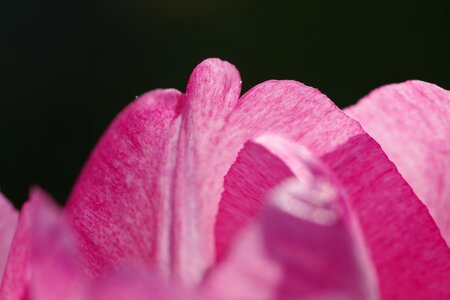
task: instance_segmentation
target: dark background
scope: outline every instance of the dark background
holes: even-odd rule
[[[294,1],[278,2],[274,0],[170,1],[114,0],[67,1],[55,0],[2,0],[0,6],[0,45],[1,73],[0,118],[0,188],[18,207],[25,201],[30,185],[37,184],[51,193],[60,203],[64,202],[85,160],[104,129],[119,111],[137,95],[158,87],[174,87],[183,91],[189,75],[196,64],[208,57],[219,57],[235,64],[241,72],[244,91],[266,79],[295,79],[318,88],[342,107],[351,104],[374,88],[384,84],[416,78],[435,83],[448,89],[450,85],[450,29],[450,1]]]

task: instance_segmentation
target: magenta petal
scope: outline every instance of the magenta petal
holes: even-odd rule
[[[292,176],[275,189],[260,217],[239,235],[229,256],[211,275],[206,284],[205,289],[219,299],[378,299],[373,269],[365,252],[359,231],[345,203],[338,187],[318,162],[299,145],[289,143],[277,137],[265,136],[247,144],[240,154],[253,157],[256,162],[252,168],[268,174],[277,173],[278,169],[268,169],[270,157],[277,162],[282,161],[291,171]],[[280,174],[286,174],[283,168]]]
[[[0,283],[3,273],[3,272],[8,255],[13,237],[14,233],[16,229],[18,218],[18,213],[9,201],[0,193]]]
[[[363,127],[380,145],[418,196],[428,208],[448,245],[450,245],[450,93],[435,85],[418,81],[410,81],[404,83],[385,86],[374,91],[364,98],[356,105],[347,109],[346,112],[360,122]]]
[[[166,275],[170,270],[170,233],[171,215],[170,192],[172,184],[173,168],[176,158],[174,150],[177,144],[177,132],[179,128],[179,120],[178,116],[183,104],[183,95],[175,90],[157,90],[143,95],[123,111],[110,126],[91,155],[71,194],[66,210],[76,232],[86,264],[87,272],[93,275],[98,275],[110,268],[119,268],[123,265],[133,265],[138,268],[156,267]]]

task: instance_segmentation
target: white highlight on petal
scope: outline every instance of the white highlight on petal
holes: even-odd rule
[[[325,180],[310,182],[302,182],[295,178],[291,178],[282,183],[273,193],[272,198],[272,204],[283,211],[292,215],[314,223],[326,226],[332,226],[337,222],[340,216],[338,208],[335,204],[337,192],[330,183]]]

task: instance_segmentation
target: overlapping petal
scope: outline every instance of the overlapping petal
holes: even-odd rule
[[[450,92],[435,85],[419,81],[409,81],[399,84],[395,84],[382,87],[374,91],[355,105],[345,110],[348,114],[358,120],[366,131],[377,141],[388,156],[395,164],[401,174],[430,211],[448,245],[450,245]]]
[[[253,157],[251,170],[258,171],[245,180],[240,189],[248,188],[250,198],[259,197],[260,175],[267,174],[268,182],[274,182],[273,178],[281,178],[286,174],[284,168],[289,168],[290,176],[275,189],[259,217],[239,234],[228,257],[211,274],[206,283],[206,293],[212,293],[216,299],[379,299],[375,276],[355,221],[349,210],[338,185],[321,164],[299,145],[274,136],[263,136],[247,144],[238,156]],[[247,159],[239,159],[231,169],[246,169]],[[239,194],[229,194],[230,199],[236,195],[243,203],[247,200],[246,196]],[[275,165],[284,164],[283,169],[271,168]],[[283,176],[272,176],[280,171]],[[252,191],[257,191],[255,196]],[[238,171],[229,174],[237,174]]]

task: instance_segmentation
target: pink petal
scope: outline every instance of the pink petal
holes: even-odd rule
[[[0,192],[0,283],[3,273],[3,272],[8,255],[13,237],[14,233],[16,229],[18,218],[18,213],[9,201]]]
[[[244,150],[240,151],[235,163],[234,163],[225,177],[224,184],[224,190],[220,204],[216,227],[215,228],[217,258],[220,262],[226,255],[235,235],[250,221],[254,219],[261,211],[264,205],[267,192],[271,190],[285,180],[293,176],[292,172],[283,161],[264,149],[259,144],[253,143],[247,143]]]
[[[418,196],[428,208],[448,245],[450,245],[450,93],[435,85],[418,81],[411,81],[403,83],[385,86],[374,91],[364,98],[356,105],[346,110],[348,114],[358,120],[366,131],[377,141],[388,156],[395,164],[399,171]]]
[[[32,223],[30,241],[30,262],[31,278],[29,292],[31,300],[42,300],[79,299],[83,293],[84,281],[80,272],[80,263],[78,254],[71,230],[59,209],[52,201],[49,196],[39,190],[33,192],[32,205]]]
[[[6,263],[0,289],[0,299],[9,300],[21,300],[26,298],[30,276],[29,271],[29,244],[30,232],[30,207],[31,203],[27,202],[22,208],[14,237],[11,246],[7,262]]]
[[[92,300],[146,300],[150,299],[154,300],[158,300],[195,299],[190,294],[190,292],[183,291],[178,287],[173,285],[169,286],[163,281],[154,276],[135,273],[136,272],[120,272],[109,276],[92,285],[89,295],[87,299]]]
[[[174,254],[174,267],[184,282],[199,282],[202,278],[204,271],[212,265],[215,259],[214,240],[214,228],[218,205],[223,188],[223,178],[233,161],[238,149],[233,149],[222,143],[222,129],[238,100],[241,87],[240,75],[234,66],[226,62],[216,59],[209,59],[197,66],[190,77],[186,90],[186,106],[184,111],[177,156],[176,181],[176,188],[174,192]]]
[[[183,96],[176,90],[157,90],[144,95],[134,102],[120,114],[108,129],[91,155],[73,190],[66,208],[67,213],[72,222],[81,246],[81,251],[86,261],[87,272],[97,276],[110,268],[119,268],[123,265],[133,265],[138,268],[154,266],[165,274],[169,274],[171,265],[170,258],[171,195],[172,175],[176,158],[174,154],[180,122],[178,116],[183,104]]]
[[[292,176],[285,180],[272,194],[270,201],[256,223],[252,223],[238,238],[230,255],[211,275],[206,285],[206,291],[220,299],[378,299],[373,269],[368,260],[356,223],[347,208],[339,188],[318,162],[313,159],[309,153],[296,144],[291,144],[282,139],[271,136],[265,136],[247,144],[240,154],[254,158],[253,168],[271,177],[273,173],[277,173],[278,169],[271,169],[270,159],[284,163],[291,171]],[[253,184],[258,185],[260,180],[256,177],[254,182],[247,180],[250,190],[254,190]],[[238,168],[244,161],[239,159],[232,168]],[[283,175],[286,170],[280,170]]]
[[[79,283],[78,278],[74,278],[77,273],[76,257],[73,251],[75,247],[70,240],[70,232],[63,222],[62,218],[48,196],[39,189],[34,189],[31,194],[30,199],[23,207],[6,266],[0,292],[0,300],[21,300],[25,299],[40,300],[78,299],[79,293],[76,287]]]

